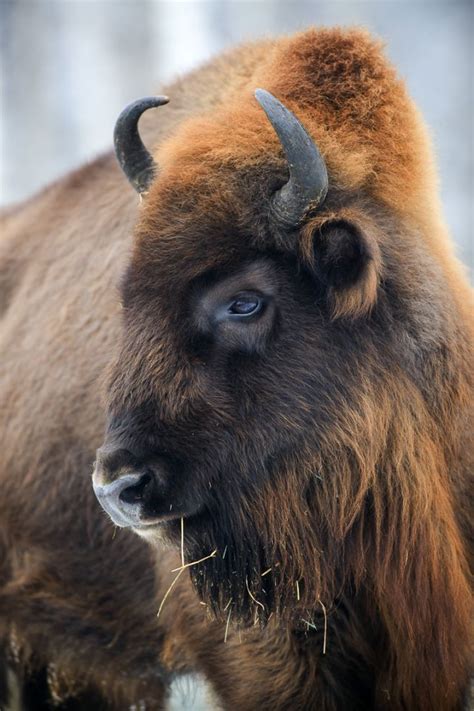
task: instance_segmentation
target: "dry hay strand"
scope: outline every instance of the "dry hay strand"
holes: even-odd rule
[[[246,585],[247,591],[251,599],[265,611],[265,607],[264,606],[261,602],[256,599],[250,590],[248,582],[248,578],[246,576]]]
[[[173,580],[165,594],[160,604],[157,614],[157,619],[158,619],[161,613],[163,606],[165,602],[175,585],[181,574],[184,571],[185,567],[178,569],[179,571],[176,576]]]
[[[227,641],[229,627],[232,610],[232,599],[228,602],[228,607],[230,604],[229,611],[227,617],[225,629],[224,639],[224,643],[228,642]]]
[[[217,549],[216,548],[213,552],[208,555],[198,560],[187,563],[177,568],[171,570],[171,572],[183,571],[185,569],[198,564],[202,562],[211,558],[215,557],[217,553]]]
[[[157,618],[159,617],[162,609],[165,602],[183,571],[190,567],[198,564],[206,560],[214,557],[218,553],[216,548],[212,553],[198,560],[185,564],[184,563],[179,567],[171,570],[172,574],[174,572],[178,573],[173,580],[165,594],[160,604],[157,614]],[[182,524],[182,536],[184,533],[184,529],[183,518],[181,518]],[[182,548],[182,562],[184,559],[183,546]]]
[[[324,656],[326,654],[327,634],[327,615],[326,608],[320,599],[318,601],[321,606],[323,610],[324,618],[324,622],[323,643],[323,648],[322,652]]]

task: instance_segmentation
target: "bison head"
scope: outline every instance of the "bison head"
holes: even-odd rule
[[[183,547],[192,577],[198,590],[218,614],[232,605],[234,619],[265,622],[271,613],[306,621],[319,604],[332,604],[344,586],[361,586],[374,571],[406,563],[406,553],[419,534],[440,482],[426,488],[416,462],[435,468],[440,452],[437,432],[446,413],[444,396],[455,397],[458,386],[454,367],[445,368],[442,389],[432,387],[449,358],[449,345],[455,330],[447,281],[431,246],[424,243],[422,220],[413,220],[416,171],[421,149],[411,158],[409,147],[396,144],[396,130],[409,144],[416,125],[404,93],[391,74],[365,89],[372,110],[358,111],[359,94],[336,71],[330,96],[322,75],[318,97],[279,92],[285,105],[266,92],[249,93],[210,115],[187,120],[158,150],[157,166],[142,144],[135,126],[141,111],[166,100],[145,100],[128,109],[117,124],[116,145],[121,164],[133,184],[144,196],[129,263],[120,285],[123,308],[122,340],[109,374],[107,439],[98,453],[94,482],[97,496],[117,525],[130,527],[149,540]],[[391,107],[394,101],[404,107],[399,116]],[[393,83],[390,102],[384,83]],[[346,68],[365,81],[359,70]]]

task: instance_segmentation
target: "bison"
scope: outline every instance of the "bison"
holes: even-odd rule
[[[205,674],[224,709],[381,709],[453,711],[468,702],[472,606],[469,575],[472,442],[469,438],[472,345],[471,292],[441,216],[431,144],[420,116],[377,41],[361,30],[311,29],[298,35],[239,47],[167,88],[168,96],[138,100],[120,115],[115,132],[116,157],[140,198],[139,204],[108,154],[2,215],[2,466],[0,606],[5,653],[23,676],[24,699],[48,699],[67,708],[122,708],[131,703],[162,709],[171,678],[190,670]],[[89,483],[94,451],[98,446],[93,478],[94,493],[117,527],[100,510]]]

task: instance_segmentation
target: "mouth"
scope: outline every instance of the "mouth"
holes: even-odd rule
[[[152,518],[142,519],[138,522],[128,523],[127,527],[133,528],[134,531],[151,531],[155,529],[160,529],[167,525],[180,521],[183,516],[169,513],[170,514],[164,514],[158,517]]]
[[[99,503],[103,509],[108,515],[116,526],[123,528],[131,528],[137,531],[150,531],[179,521],[183,518],[187,518],[193,516],[197,511],[185,511],[180,508],[172,509],[172,505],[155,502],[153,508],[137,500],[133,505],[117,502],[97,489],[95,493]],[[171,510],[163,511],[165,506]]]
[[[188,513],[177,516],[169,516],[149,521],[144,521],[132,527],[133,532],[153,546],[159,546],[160,549],[181,550],[181,555],[188,565],[190,561],[196,561],[216,555],[218,551],[212,540],[207,539],[206,533],[209,529],[209,513],[205,506]],[[219,551],[225,550],[222,545]],[[213,551],[212,556],[209,555]]]

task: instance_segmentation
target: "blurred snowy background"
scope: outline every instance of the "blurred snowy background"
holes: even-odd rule
[[[431,126],[441,168],[442,194],[447,216],[463,260],[473,268],[474,219],[473,214],[473,132],[474,2],[468,0],[62,0],[0,0],[0,65],[1,69],[0,156],[0,205],[20,199],[111,145],[112,127],[119,112],[128,101],[153,91],[161,84],[235,43],[261,36],[290,32],[314,24],[362,24],[386,40],[389,55],[394,61]]]

